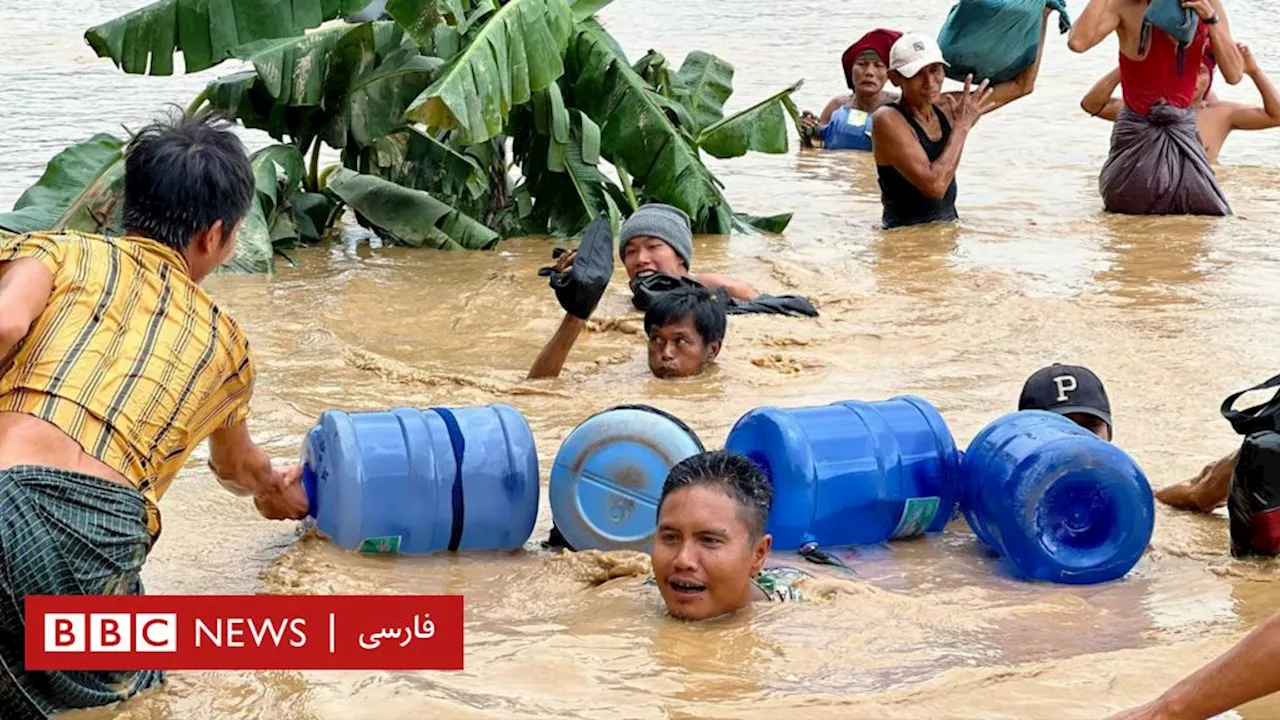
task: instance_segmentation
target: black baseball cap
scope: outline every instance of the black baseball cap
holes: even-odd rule
[[[1075,413],[1090,415],[1103,420],[1110,429],[1112,424],[1110,403],[1103,384],[1096,374],[1086,368],[1055,363],[1036,372],[1027,379],[1019,400],[1019,410],[1043,410],[1065,415]]]

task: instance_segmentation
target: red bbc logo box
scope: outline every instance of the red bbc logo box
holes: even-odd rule
[[[462,596],[292,596],[270,595],[240,596],[145,596],[27,596],[26,603],[25,665],[30,670],[462,670],[464,658],[464,612]]]

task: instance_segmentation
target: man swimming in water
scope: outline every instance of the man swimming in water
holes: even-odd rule
[[[1063,365],[1055,363],[1032,374],[1025,383],[1019,401],[1018,410],[1039,410],[1057,413],[1066,417],[1104,440],[1112,441],[1112,419],[1109,399],[1103,384],[1096,374],[1084,367]]]
[[[657,379],[670,379],[698,376],[714,363],[722,347],[727,328],[727,315],[723,301],[707,288],[692,286],[656,295],[646,310],[644,319],[649,369]],[[587,321],[567,313],[559,329],[543,349],[530,371],[529,379],[558,377],[573,346]]]
[[[873,143],[883,207],[882,223],[885,229],[936,222],[947,222],[959,219],[955,207],[957,193],[956,174],[968,134],[980,117],[1032,93],[1041,62],[1050,7],[1043,12],[1041,37],[1035,61],[1014,79],[990,88],[985,80],[975,89],[967,78],[962,92],[941,93],[947,63],[935,39],[921,34],[905,35],[894,43],[890,52],[889,79],[903,91],[901,100],[883,106],[873,114]]]
[[[1239,43],[1238,47],[1244,63],[1244,73],[1253,80],[1263,100],[1262,106],[1207,99],[1217,63],[1211,53],[1206,52],[1203,58],[1195,91],[1195,100],[1192,106],[1196,112],[1196,122],[1200,139],[1206,151],[1210,163],[1216,163],[1220,152],[1229,134],[1234,130],[1260,130],[1280,127],[1280,94],[1260,67],[1247,46]],[[1081,107],[1088,114],[1114,122],[1125,107],[1123,99],[1111,96],[1120,81],[1120,69],[1116,68],[1101,79],[1082,99]]]
[[[803,133],[800,140],[805,147],[819,147],[830,150],[851,150],[868,151],[872,149],[871,114],[881,106],[899,99],[899,94],[885,91],[890,50],[894,42],[902,36],[900,32],[884,29],[877,29],[869,32],[850,46],[842,56],[842,66],[850,93],[833,98],[818,117],[807,111],[802,116]]]
[[[772,486],[758,467],[744,456],[719,450],[692,456],[675,465],[668,475],[657,508],[657,527],[650,555],[656,584],[671,616],[687,620],[706,620],[738,611],[754,601],[787,601],[804,599],[794,582],[806,574],[793,568],[763,569],[772,545],[772,536],[765,532],[772,501]]]

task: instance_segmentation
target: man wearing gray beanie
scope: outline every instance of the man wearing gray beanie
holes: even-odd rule
[[[652,202],[639,208],[621,225],[619,241],[619,255],[631,281],[642,275],[656,272],[675,277],[690,276],[693,252],[691,223],[688,214],[674,206]],[[760,294],[746,282],[716,274],[701,274],[692,276],[693,280],[712,290],[722,288],[733,298],[748,301],[756,299]]]

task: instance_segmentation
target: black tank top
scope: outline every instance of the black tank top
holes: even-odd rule
[[[942,200],[934,200],[927,197],[892,165],[877,165],[878,177],[882,195],[883,212],[882,221],[885,228],[891,228],[940,221],[952,221],[958,218],[955,208],[957,186],[954,177]],[[897,110],[913,128],[930,162],[936,161],[943,152],[951,135],[951,126],[945,114],[935,104],[934,108],[941,128],[941,138],[934,142],[900,102],[888,104]]]

